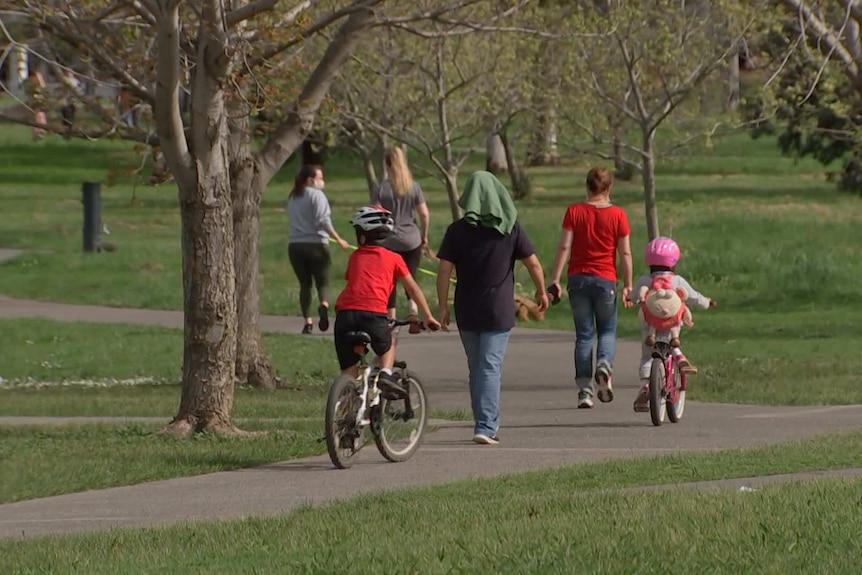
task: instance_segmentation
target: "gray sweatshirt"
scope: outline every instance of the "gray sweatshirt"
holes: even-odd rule
[[[289,232],[288,243],[322,243],[327,244],[329,240],[329,230],[333,228],[331,220],[331,211],[329,203],[323,191],[312,187],[305,187],[302,194],[288,197],[287,208],[289,220]]]

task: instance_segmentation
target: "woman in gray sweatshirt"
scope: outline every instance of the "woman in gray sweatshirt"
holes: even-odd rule
[[[328,244],[330,236],[344,249],[349,249],[349,244],[339,236],[332,225],[330,205],[323,191],[324,183],[322,166],[316,165],[302,165],[296,177],[287,202],[289,222],[288,255],[292,267],[300,283],[300,308],[305,321],[302,334],[311,334],[313,322],[310,312],[312,282],[317,288],[319,303],[318,311],[319,321],[318,326],[321,331],[326,331],[329,326],[328,312],[329,308],[328,286],[331,261]]]

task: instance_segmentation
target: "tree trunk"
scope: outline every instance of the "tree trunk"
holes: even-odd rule
[[[725,70],[727,84],[726,88],[725,111],[734,111],[737,109],[740,97],[740,76],[739,57],[738,50],[733,50],[730,55]]]
[[[506,174],[509,170],[509,165],[507,161],[507,156],[502,139],[497,131],[487,135],[486,142],[486,170],[497,175]]]
[[[557,147],[556,114],[554,100],[559,87],[559,80],[552,42],[541,42],[535,57],[533,67],[534,73],[540,75],[536,82],[543,87],[535,91],[532,98],[533,108],[536,112],[536,119],[530,147],[527,153],[527,166],[549,166],[559,164],[560,159]],[[549,8],[554,3],[540,0],[539,8]],[[554,18],[553,14],[549,12],[543,12],[542,19]]]
[[[260,177],[258,167],[252,157],[249,138],[249,110],[244,102],[231,100],[229,126],[230,133],[229,148],[231,163],[231,195],[233,211],[234,257],[236,280],[237,336],[235,375],[237,384],[247,384],[267,389],[275,389],[279,382],[269,358],[263,349],[260,326],[259,291],[259,238],[260,206],[264,185]]]
[[[224,13],[222,3],[205,3],[200,13],[201,25],[197,48],[197,64],[194,76],[190,131],[186,134],[179,108],[179,3],[167,2],[159,5],[164,12],[158,21],[158,58],[155,113],[158,136],[168,165],[176,177],[180,202],[184,304],[183,375],[179,411],[163,432],[184,435],[194,431],[237,432],[231,421],[234,384],[236,341],[236,313],[233,227],[229,167],[227,114],[225,108],[225,80],[230,74],[230,61],[227,55],[228,39],[222,27]]]
[[[451,133],[449,124],[446,91],[444,83],[442,41],[438,40],[436,55],[437,109],[440,134],[444,154],[442,169],[450,205],[453,221],[459,220],[462,216],[461,208],[458,204],[459,194],[457,183],[458,166],[456,165],[451,143]]]
[[[229,183],[227,177],[227,166],[211,166],[200,177],[195,189],[180,189],[184,301],[184,338],[182,387],[179,411],[167,428],[168,433],[185,435],[194,431],[237,432],[231,421],[234,384],[236,340],[236,316],[233,231]]]
[[[457,172],[452,172],[450,171],[444,175],[446,188],[451,210],[453,221],[461,220],[462,214],[458,201],[460,196],[457,183]]]
[[[644,129],[642,152],[643,161],[642,168],[642,176],[644,193],[645,211],[648,239],[654,239],[660,235],[657,211],[656,198],[655,169],[654,144],[654,133],[652,129]]]
[[[559,165],[560,161],[560,157],[557,145],[556,118],[556,114],[552,103],[545,103],[545,111],[539,115],[537,128],[534,134],[533,143],[528,154],[528,164],[532,166],[552,166]]]
[[[529,177],[521,170],[516,161],[505,131],[498,135],[503,148],[507,164],[510,168],[509,172],[513,195],[514,199],[522,199],[530,196],[532,191]]]
[[[614,168],[616,177],[620,177],[626,173],[626,163],[624,159],[624,134],[621,126],[618,125],[613,127],[614,136],[613,145]]]
[[[369,193],[372,191],[378,182],[374,162],[374,157],[364,147],[360,152],[363,165],[363,169]]]

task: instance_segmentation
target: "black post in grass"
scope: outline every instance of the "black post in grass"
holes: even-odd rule
[[[91,252],[96,250],[100,247],[101,239],[100,182],[85,181],[82,185],[82,200],[84,212],[83,217],[83,247],[84,251]]]

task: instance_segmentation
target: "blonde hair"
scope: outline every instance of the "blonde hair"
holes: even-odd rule
[[[387,149],[385,153],[384,159],[388,172],[388,178],[395,194],[402,196],[408,193],[413,188],[413,177],[407,163],[406,156],[403,150],[399,146],[394,146]]]

